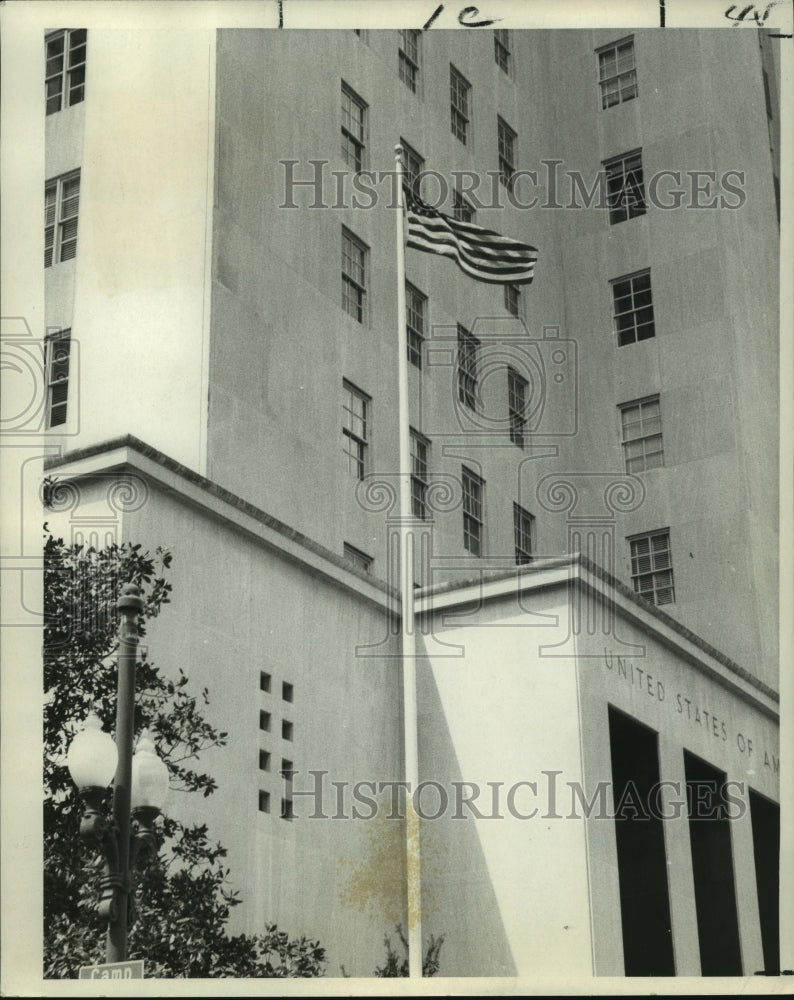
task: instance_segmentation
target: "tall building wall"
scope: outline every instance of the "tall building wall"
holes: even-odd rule
[[[87,35],[85,101],[47,116],[47,180],[79,170],[80,202],[75,257],[45,268],[47,329],[70,329],[72,341],[71,403],[65,423],[50,427],[49,437],[67,447],[86,446],[134,431],[137,435],[199,472],[204,468],[209,308],[205,296],[205,267],[212,237],[209,231],[213,137],[214,33],[205,31],[173,32],[141,29],[134,33],[92,28]]]
[[[673,612],[680,620],[774,684],[777,672],[775,609],[777,605],[777,242],[760,67],[755,39],[706,32],[635,33],[638,98],[602,111],[563,98],[593,89],[592,50],[616,39],[616,33],[595,32],[588,38],[551,33],[550,63],[567,67],[565,94],[554,103],[559,135],[551,147],[567,166],[591,176],[602,160],[640,149],[646,183],[660,175],[657,191],[662,204],[675,205],[674,190],[685,192],[678,210],[650,206],[647,214],[610,226],[603,212],[559,211],[569,335],[580,345],[580,432],[571,443],[572,468],[621,469],[618,404],[659,394],[665,466],[641,473],[647,496],[636,510],[618,518],[617,574],[628,581],[632,569],[626,536],[669,526],[676,591]],[[610,280],[649,268],[657,335],[619,348],[612,332]],[[692,207],[692,183],[702,186],[697,203],[736,206],[731,209]],[[741,194],[729,191],[720,181],[730,170],[743,174],[726,178]],[[744,86],[730,86],[739,66]],[[759,414],[758,393],[771,401]],[[682,183],[661,175],[661,171],[676,171]],[[704,172],[696,183],[688,171]]]
[[[423,36],[416,94],[399,77],[397,32],[219,32],[217,192],[215,215],[208,474],[339,553],[346,542],[370,556],[375,575],[386,575],[383,515],[366,511],[342,450],[344,379],[370,397],[366,474],[397,472],[395,222],[389,182],[377,183],[378,200],[368,208],[351,208],[351,171],[340,151],[340,98],[345,85],[366,104],[365,167],[393,171],[395,141],[404,140],[453,187],[452,171],[497,171],[497,115],[516,131],[515,167],[537,175],[518,177],[514,199],[525,208],[511,206],[501,185],[487,176],[477,195],[489,203],[492,183],[502,207],[478,210],[477,222],[540,247],[535,282],[522,290],[521,317],[539,353],[530,392],[546,393],[522,450],[507,437],[507,368],[516,346],[500,346],[505,330],[522,331],[506,309],[502,290],[470,280],[446,260],[407,250],[407,279],[427,296],[427,351],[421,370],[409,364],[412,425],[429,439],[429,473],[459,480],[463,464],[485,480],[483,555],[508,561],[513,555],[513,502],[534,515],[536,552],[553,555],[569,548],[566,513],[546,510],[537,493],[544,476],[573,473],[624,474],[619,405],[659,395],[665,465],[640,473],[646,496],[634,511],[615,518],[614,570],[628,582],[632,574],[628,536],[668,528],[676,592],[671,610],[680,620],[770,680],[776,677],[776,406],[757,407],[759,395],[775,399],[777,323],[775,209],[759,48],[750,34],[719,32],[512,32],[510,74],[495,64],[491,33],[430,32]],[[611,226],[605,208],[572,207],[572,172],[591,189],[605,160],[639,149],[648,195],[664,205]],[[618,348],[613,327],[612,280],[649,269],[656,336]],[[596,51],[624,37],[634,38],[638,97],[601,110]],[[367,301],[362,322],[342,307],[341,247],[344,226],[368,247]],[[455,335],[460,322],[482,341],[479,413],[467,412],[457,397]],[[459,504],[434,518],[433,551],[477,565],[464,546]],[[450,63],[471,83],[470,134],[465,146],[450,130]],[[544,329],[574,343],[559,386]],[[580,477],[581,506],[599,516],[599,485]],[[435,200],[439,184],[430,177],[422,191]],[[313,181],[322,170],[322,189],[289,181]],[[738,66],[746,86],[728,85]]]
[[[483,95],[497,88],[505,96],[504,116],[517,120],[520,91],[482,51],[485,42],[430,35],[423,39],[422,98],[397,80],[396,34],[372,31],[362,40],[353,33],[298,32],[282,38],[264,32],[251,39],[223,31],[219,44],[219,207],[216,217],[216,288],[214,296],[210,423],[210,475],[273,512],[289,510],[289,521],[337,552],[346,540],[373,556],[375,573],[385,574],[383,522],[360,511],[342,453],[343,378],[371,397],[371,436],[367,472],[397,473],[396,222],[388,183],[378,185],[379,201],[371,210],[348,208],[311,209],[315,191],[302,185],[288,200],[301,208],[286,209],[282,160],[297,160],[293,177],[302,180],[314,177],[308,160],[326,160],[327,204],[335,203],[334,170],[349,173],[340,152],[339,108],[342,79],[369,104],[368,164],[372,170],[394,171],[394,145],[402,138],[447,178],[451,169],[473,169],[482,162],[497,170],[495,103],[474,97],[472,130],[479,160],[449,134],[446,104],[432,96],[449,90],[449,61],[458,60]],[[457,273],[450,263],[408,251],[407,279],[428,296],[428,337],[444,337],[447,361],[426,359],[421,373],[411,365],[412,422],[429,437],[439,428],[447,439],[431,441],[433,470],[460,476],[462,453],[487,482],[489,519],[486,529],[489,553],[512,554],[512,500],[517,498],[516,447],[466,451],[455,405],[455,332],[458,321],[471,329],[478,317],[507,319],[501,288],[474,283]],[[341,310],[341,227],[346,226],[370,248],[371,281],[366,318],[362,324]],[[439,550],[464,555],[458,512],[436,521]],[[536,281],[540,304],[527,305],[540,316],[560,317],[561,297],[556,283]],[[523,237],[521,215],[515,210],[479,212],[478,221]],[[506,375],[484,379],[483,393],[506,399]],[[246,190],[246,178],[253,178],[257,211],[235,192]],[[244,80],[251,100],[262,108],[244,112],[238,100]],[[468,66],[466,49],[476,44],[479,57]],[[226,445],[233,436],[242,452],[234,458]],[[540,232],[532,237],[544,247],[551,241]],[[241,355],[247,359],[243,373],[237,364]],[[444,456],[444,443],[457,455]]]

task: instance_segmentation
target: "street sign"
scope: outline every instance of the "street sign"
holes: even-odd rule
[[[121,962],[79,967],[79,979],[106,980],[120,980],[143,979],[143,960]]]

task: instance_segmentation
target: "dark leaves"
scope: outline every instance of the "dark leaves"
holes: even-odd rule
[[[145,620],[156,617],[170,599],[171,585],[163,575],[173,561],[170,553],[158,547],[153,558],[138,545],[112,545],[103,550],[68,545],[48,534],[44,545],[44,684],[46,694],[44,716],[44,973],[47,978],[76,978],[80,966],[104,961],[104,930],[97,915],[96,886],[102,871],[101,859],[84,846],[78,835],[82,809],[64,762],[74,723],[80,724],[92,709],[109,732],[114,728],[116,698],[117,600],[121,585],[132,581],[143,588],[145,605],[138,624],[139,635],[145,635]],[[159,821],[162,844],[159,853],[137,877],[135,905],[138,915],[129,935],[129,958],[144,958],[146,977],[302,977],[323,975],[325,949],[310,939],[291,940],[274,925],[267,925],[264,934],[228,936],[226,927],[232,908],[241,902],[229,879],[225,848],[211,839],[206,825],[186,826],[168,815]],[[137,732],[147,726],[170,773],[170,788],[210,796],[217,786],[214,779],[196,766],[200,754],[209,748],[225,746],[228,736],[205,719],[201,711],[209,702],[209,690],[192,695],[188,678],[181,669],[177,677],[165,677],[149,658],[137,665],[135,723]]]

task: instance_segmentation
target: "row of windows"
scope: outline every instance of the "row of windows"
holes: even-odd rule
[[[636,473],[659,467],[664,463],[659,395],[619,405],[625,468],[627,472]],[[56,427],[66,424],[69,391],[71,332],[68,328],[47,337],[45,354],[47,397],[47,427]],[[362,479],[366,470],[366,454],[369,441],[369,412],[371,398],[351,383],[344,381],[343,426],[343,450],[346,457],[348,471],[357,479]],[[459,400],[471,408],[475,407],[478,381],[477,352],[480,343],[459,324],[458,330],[459,346],[457,375]],[[529,383],[517,370],[507,366],[507,399],[510,441],[521,448],[525,446]],[[428,439],[414,431],[412,438],[412,458],[415,498],[423,494],[427,473]],[[285,681],[284,692],[291,688]],[[285,700],[292,700],[284,693]]]
[[[664,456],[659,395],[618,404],[625,471],[632,474],[664,466]],[[368,432],[371,398],[347,380],[343,380],[343,446],[348,472],[358,480],[363,479],[367,466]],[[511,442],[522,448],[525,444],[529,382],[518,372],[508,365],[507,377],[508,432]],[[459,325],[458,386],[459,399],[467,404],[475,397],[477,376],[475,348],[478,342]],[[416,478],[415,493],[426,481],[430,440],[412,429],[411,436],[412,475]],[[414,516],[425,516],[418,510],[414,510]]]
[[[632,583],[636,593],[654,605],[674,604],[675,597],[669,529],[659,529],[629,538]],[[485,480],[467,466],[462,466],[461,472],[463,491],[462,516],[463,548],[474,556],[481,556],[483,552],[485,522],[484,511]],[[516,565],[530,563],[535,547],[535,517],[518,504],[513,503],[514,552]],[[427,481],[416,473],[417,465],[414,457],[412,481],[412,503],[414,516],[424,517],[424,491]],[[345,558],[364,571],[371,572],[373,558],[345,542],[344,549]]]
[[[664,465],[660,403],[658,395],[620,405],[621,437],[626,472],[636,473]],[[668,533],[664,531],[631,540],[632,580],[636,591],[656,604],[672,603],[674,595]],[[343,448],[349,472],[358,480],[365,475],[371,398],[348,381],[343,381]],[[65,329],[47,339],[47,411],[49,428],[65,424],[67,411],[71,332]],[[463,542],[465,550],[481,556],[484,526],[483,505],[485,481],[465,466],[462,471],[463,495]],[[411,428],[411,499],[413,516],[424,519],[427,515],[426,499],[430,440]],[[528,382],[517,372],[508,367],[509,438],[520,447],[524,446]],[[514,504],[515,561],[520,564],[531,559],[534,517],[518,505]],[[461,327],[461,341],[465,346],[463,361],[459,362],[459,391],[468,398],[477,375],[471,348],[478,343]],[[372,568],[372,557],[345,543],[344,556],[367,573]],[[283,701],[293,703],[294,686],[285,680],[280,688]],[[272,679],[270,673],[260,672],[260,691],[271,693]],[[264,710],[260,712],[260,728],[267,733],[271,728],[271,713]],[[282,719],[282,739],[293,740],[293,723]]]
[[[465,550],[476,556],[482,556],[484,537],[484,499],[485,481],[470,469],[462,466],[463,502],[462,508],[463,544]],[[516,565],[523,565],[531,561],[535,544],[535,519],[533,515],[515,502],[513,506],[514,550]],[[345,559],[364,572],[371,572],[374,560],[372,556],[365,553],[348,543],[344,543],[343,552]],[[424,494],[427,483],[415,473],[412,477],[412,508],[414,516],[423,518],[426,512]]]
[[[259,789],[258,797],[258,808],[260,812],[267,813],[271,813],[271,795],[269,791]],[[293,799],[286,797],[282,797],[281,804],[280,818],[288,820],[294,819],[294,815]]]
[[[602,47],[597,53],[600,95],[602,110],[637,97],[637,87],[633,37]],[[342,149],[345,160],[356,171],[364,168],[368,104],[344,83],[342,89]],[[472,101],[472,86],[460,70],[450,63],[450,131],[465,145],[469,145]],[[404,29],[399,32],[398,59],[398,76],[413,93],[418,93],[421,68],[421,31]],[[497,118],[499,176],[505,185],[511,186],[516,169],[517,134],[503,118]],[[509,30],[498,29],[494,31],[494,61],[506,74],[510,73],[512,56]]]
[[[45,267],[70,260],[76,256],[80,182],[80,170],[46,182],[45,191]],[[636,150],[604,162],[610,223],[614,224],[644,214],[646,210],[641,152]],[[360,322],[365,320],[367,281],[367,246],[346,229],[342,247],[343,305],[346,311]],[[346,163],[356,171],[364,170],[366,153],[367,105],[343,82],[342,99],[341,150]],[[516,134],[502,118],[498,117],[498,164],[500,180],[508,186],[512,183],[516,168]],[[453,131],[465,132],[468,122],[468,106],[463,78],[452,67],[453,106]],[[426,162],[406,141],[402,140],[406,182],[418,192],[418,182]],[[465,197],[458,191],[454,192],[453,214],[457,220],[472,222],[476,213]],[[515,286],[505,286],[505,306],[512,315],[519,315],[519,289]]]
[[[45,268],[76,257],[80,189],[80,170],[47,182],[45,189]],[[610,210],[610,222],[615,223],[645,213],[645,206],[641,154],[636,152],[605,163]],[[343,308],[360,323],[365,322],[368,273],[368,247],[349,230],[343,228],[342,255]],[[353,110],[357,105],[350,99],[342,130],[343,151],[350,164],[361,170],[363,146],[359,137],[361,132]],[[405,174],[409,183],[414,183],[423,169],[424,161],[407,143],[403,143],[405,154]],[[504,289],[505,308],[513,315],[520,315],[520,289],[514,285],[506,285]],[[464,196],[456,192],[453,213],[459,220],[472,221],[474,213]],[[416,307],[413,328],[417,337],[425,323],[420,308]],[[500,141],[500,171],[508,171],[507,162],[503,157]],[[414,343],[411,360],[416,364],[421,356]]]
[[[610,281],[613,306],[613,326],[619,347],[655,337],[655,329],[651,287],[650,268]],[[366,321],[368,305],[369,265],[369,247],[344,226],[342,232],[342,308],[362,325]],[[406,315],[408,360],[421,369],[422,348],[428,321],[427,296],[412,284],[406,283]],[[517,317],[521,315],[522,309],[521,289],[516,285],[506,284],[504,288],[504,305],[507,312]]]
[[[420,90],[422,33],[418,30],[404,29],[399,31],[398,50],[398,76],[411,92],[417,94]],[[506,29],[496,29],[493,34],[494,50],[494,61],[505,74],[510,75],[512,62],[510,31]],[[465,82],[465,78],[460,78]]]
[[[637,97],[637,81],[633,38],[629,37],[602,47],[597,51],[599,88],[602,110]],[[418,93],[420,88],[422,32],[418,30],[399,30],[398,57],[398,74],[401,81],[414,93]],[[511,38],[509,29],[494,29],[493,36],[495,62],[508,77],[512,70]]]
[[[663,466],[663,450],[659,395],[619,405],[621,440],[626,472],[635,473]],[[675,600],[670,553],[669,532],[665,529],[630,539],[632,580],[635,591],[654,604],[669,604]],[[364,477],[369,440],[367,434],[371,398],[345,379],[343,409],[343,448],[349,472],[358,480]],[[477,556],[482,554],[484,531],[484,480],[472,470],[464,466],[461,473],[463,492],[463,549]],[[412,428],[410,433],[411,481],[412,516],[422,519],[427,517],[426,499],[430,440]],[[528,383],[518,372],[508,367],[509,438],[520,447],[524,446]],[[521,564],[531,559],[534,517],[518,505],[514,503],[514,535],[516,563]],[[458,374],[461,399],[472,391],[471,345],[477,343],[461,326],[459,344],[464,344],[463,361],[459,357]],[[344,557],[366,572],[370,572],[373,561],[370,556],[345,542]]]
[[[610,225],[645,214],[646,208],[641,151],[636,150],[612,158],[602,162]],[[341,146],[343,159],[357,173],[366,167],[366,153],[368,105],[343,81],[342,88]],[[450,65],[451,83],[451,113],[452,131],[465,145],[468,135],[470,86],[454,67]],[[502,183],[510,188],[515,176],[517,135],[502,117],[497,116],[497,140],[499,177]],[[416,195],[420,197],[419,182],[425,167],[425,159],[408,143],[402,138],[405,179]],[[457,189],[454,193],[453,216],[460,221],[473,222],[475,214],[474,208]]]
[[[45,36],[45,98],[47,116],[84,100],[87,39],[87,29],[61,29]],[[628,38],[598,50],[599,83],[602,109],[637,97],[637,86],[633,38]],[[422,36],[419,30],[404,29],[399,31],[398,56],[398,74],[401,81],[414,93],[418,93],[420,85]],[[452,131],[465,142],[471,86],[457,70],[452,71],[459,79],[451,79]],[[506,29],[495,29],[493,36],[495,62],[505,74],[510,75],[512,63],[510,31]],[[456,129],[455,109],[462,115],[457,124],[462,126],[463,136]]]
[[[666,605],[675,601],[669,529],[660,530],[629,538],[632,582],[635,592],[653,604]],[[626,472],[636,473],[664,465],[659,396],[620,405],[623,454]],[[655,330],[649,269],[611,282],[613,301],[613,317],[619,347],[653,337]],[[618,223],[645,213],[646,209],[641,151],[637,150],[607,161],[603,165],[606,175],[610,224]],[[599,50],[599,79],[602,110],[638,96],[633,38],[629,38]]]
[[[271,769],[271,761],[272,755],[270,751],[260,749],[258,756],[258,764],[259,770],[270,773]],[[280,772],[288,772],[291,774],[294,772],[293,761],[281,757],[281,763]]]
[[[261,731],[271,733],[272,713],[264,710],[260,710],[259,717],[259,727]],[[281,723],[281,739],[288,741],[293,741],[294,725],[291,721],[283,719]]]
[[[669,530],[662,529],[629,538],[632,585],[638,594],[655,605],[666,605],[675,601]],[[623,454],[626,472],[636,473],[664,465],[659,396],[620,405]],[[612,281],[613,315],[618,347],[654,337],[655,331],[649,269]],[[641,151],[637,150],[605,162],[610,223],[615,224],[645,213],[646,209]],[[633,39],[629,38],[602,48],[598,53],[601,104],[602,110],[637,97],[637,82]]]
[[[343,160],[352,170],[359,172],[367,168],[367,145],[369,133],[369,104],[346,83],[341,81],[341,151]],[[471,87],[466,79],[454,66],[450,64],[450,113],[451,131],[465,146],[470,140]],[[497,142],[499,175],[502,182],[509,186],[512,182],[516,167],[517,134],[501,116],[497,116]],[[418,196],[417,179],[424,169],[425,161],[409,144],[401,140],[404,151],[406,180]]]
[[[259,685],[262,692],[267,693],[271,693],[272,685],[272,677],[270,673],[261,671]],[[292,683],[284,681],[282,682],[281,693],[282,700],[292,703],[294,694],[294,687]]]

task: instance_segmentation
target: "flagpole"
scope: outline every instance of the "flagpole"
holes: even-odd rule
[[[409,960],[409,977],[422,977],[421,877],[419,841],[419,819],[412,806],[411,795],[419,783],[418,755],[415,630],[414,625],[414,535],[411,529],[411,484],[408,380],[408,358],[405,273],[404,212],[402,147],[398,144],[395,148],[397,180],[397,228],[398,361],[399,478],[400,486],[400,558],[401,646],[403,691],[405,780],[407,784],[406,809],[406,871]]]

